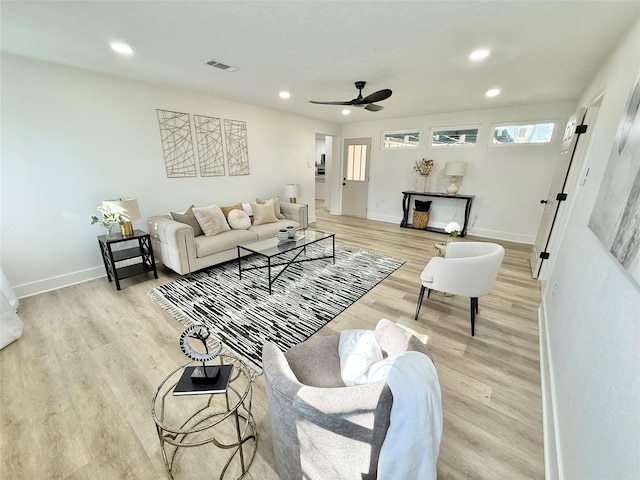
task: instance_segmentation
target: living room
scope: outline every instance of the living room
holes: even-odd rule
[[[338,139],[371,137],[373,149],[368,219],[398,225],[401,219],[401,191],[415,186],[414,162],[423,156],[436,160],[430,188],[443,192],[448,180],[441,174],[447,160],[466,160],[470,168],[461,183],[461,192],[477,195],[469,234],[480,237],[532,245],[541,215],[539,200],[546,196],[561,141],[559,133],[548,146],[487,147],[491,126],[503,122],[556,120],[560,131],[577,106],[590,106],[604,93],[583,163],[576,171],[570,209],[561,220],[555,242],[557,255],[549,261],[541,283],[541,363],[548,356],[548,385],[541,385],[551,396],[544,405],[551,432],[544,442],[551,459],[548,478],[633,478],[640,472],[639,460],[631,455],[638,447],[639,416],[635,408],[640,397],[638,389],[638,285],[586,228],[625,105],[637,78],[639,31],[637,16],[631,30],[617,33],[615,44],[574,98],[538,103],[533,100],[520,105],[449,111],[378,120],[372,115],[347,123],[314,118],[188,89],[96,72],[2,50],[2,268],[27,308],[48,308],[38,300],[41,294],[83,282],[106,282],[95,236],[103,232],[88,221],[103,198],[137,197],[143,218],[135,227],[145,229],[145,217],[194,205],[225,204],[283,195],[285,183],[301,184],[300,203],[309,204],[310,221],[315,221],[314,192],[315,134],[322,133]],[[158,128],[157,108],[247,121],[251,173],[243,176],[167,178]],[[378,149],[381,132],[419,128],[427,138],[431,127],[480,125],[482,147],[455,151],[424,148],[392,153]],[[50,328],[63,318],[63,312],[55,312]],[[97,308],[109,308],[114,297],[98,294],[109,301]],[[345,98],[353,93],[351,84],[345,80]],[[3,366],[11,352],[9,347],[1,352]],[[433,218],[445,224],[451,212]],[[113,309],[122,315],[127,309],[120,305]],[[340,208],[337,196],[330,206]],[[342,155],[338,142],[334,157]],[[158,331],[159,338],[173,334]],[[2,376],[15,374],[2,369]]]

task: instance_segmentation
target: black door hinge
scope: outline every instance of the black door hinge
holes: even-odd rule
[[[556,197],[556,200],[559,201],[566,201],[567,198],[567,194],[565,193],[558,193]]]
[[[588,126],[583,124],[576,127],[575,133],[578,134],[583,134],[587,132],[587,128]]]
[[[541,252],[539,256],[542,259],[548,259],[550,256],[551,255],[547,252]]]

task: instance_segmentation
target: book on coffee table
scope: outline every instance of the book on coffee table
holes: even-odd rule
[[[185,367],[184,371],[180,379],[174,388],[173,395],[189,395],[208,394],[225,393],[233,370],[233,365],[219,365],[219,373],[215,379],[210,382],[196,381],[192,381],[192,375],[195,369],[203,367],[199,366],[193,366]]]

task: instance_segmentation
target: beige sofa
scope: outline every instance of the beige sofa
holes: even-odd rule
[[[175,221],[169,213],[148,217],[147,222],[147,229],[150,234],[155,257],[162,264],[181,275],[186,275],[201,269],[237,258],[237,244],[275,237],[278,230],[291,226],[298,228],[306,228],[308,224],[308,213],[307,206],[303,204],[296,204],[280,201],[280,211],[285,218],[272,223],[252,225],[247,229],[232,229],[213,236],[194,235],[194,228],[188,224]]]

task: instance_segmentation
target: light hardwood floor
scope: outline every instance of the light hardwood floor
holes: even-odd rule
[[[151,399],[162,378],[186,361],[177,344],[183,328],[145,294],[149,289],[178,277],[161,267],[158,280],[142,276],[124,281],[120,292],[104,278],[21,300],[19,313],[24,323],[24,336],[0,352],[0,479],[167,479],[151,414]],[[404,265],[316,334],[331,334],[347,328],[373,328],[381,317],[402,321],[427,336],[441,382],[444,417],[444,431],[438,463],[438,479],[544,479],[537,311],[540,300],[540,284],[531,278],[528,261],[530,247],[501,241],[507,252],[492,293],[481,298],[475,338],[470,336],[469,299],[433,293],[423,304],[418,322],[413,321],[419,287],[419,272],[435,253],[434,243],[445,241],[445,235],[402,228],[394,224],[330,215],[319,204],[315,228],[336,232],[337,242],[407,259]],[[257,456],[245,479],[276,479],[262,376],[255,383],[253,410],[260,434]],[[178,478],[204,478],[202,469],[220,462],[217,450],[207,446],[205,451],[194,450],[180,466]]]

